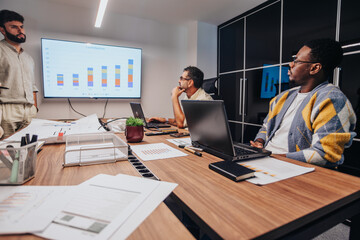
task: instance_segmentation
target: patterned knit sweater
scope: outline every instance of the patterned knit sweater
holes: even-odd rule
[[[296,113],[288,134],[288,146],[289,152],[285,155],[289,158],[326,167],[335,167],[343,163],[344,159],[343,153],[344,149],[351,146],[353,138],[357,135],[354,131],[356,122],[356,116],[349,101],[339,88],[327,82],[324,82],[311,91],[309,95],[304,99]],[[265,147],[278,129],[287,110],[295,98],[298,92],[300,87],[296,87],[284,92],[273,98],[270,102],[269,112],[262,127],[259,131],[255,139],[262,138],[265,142]]]

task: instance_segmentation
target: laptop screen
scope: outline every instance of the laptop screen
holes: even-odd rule
[[[135,118],[139,118],[143,120],[146,127],[147,125],[147,123],[140,103],[135,103],[131,102],[130,104],[133,114]]]
[[[184,112],[188,125],[189,130],[191,135],[191,140],[196,143],[224,154],[231,156],[235,156],[233,145],[227,118],[226,115],[224,104],[222,100],[209,101],[189,100],[181,100]]]

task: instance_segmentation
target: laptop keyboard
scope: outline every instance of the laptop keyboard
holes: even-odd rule
[[[158,123],[148,122],[147,125],[148,128],[157,128],[158,127]]]
[[[238,146],[234,146],[235,152],[237,156],[240,155],[252,154],[256,151],[249,150]]]

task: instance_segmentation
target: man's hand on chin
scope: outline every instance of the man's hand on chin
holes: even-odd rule
[[[176,97],[177,98],[186,90],[184,89],[183,89],[178,86],[176,87],[172,90],[172,97]]]

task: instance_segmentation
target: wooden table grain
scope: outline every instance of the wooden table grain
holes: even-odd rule
[[[315,171],[310,173],[262,186],[258,186],[245,181],[235,182],[209,169],[208,164],[222,160],[205,152],[201,158],[179,148],[189,155],[182,157],[148,161],[143,163],[162,180],[180,184],[173,192],[174,199],[183,209],[212,239],[276,239],[291,236],[316,235],[333,226],[324,227],[322,223],[333,225],[360,213],[360,178],[308,164],[285,158],[278,157],[285,161],[308,167],[315,167]],[[164,135],[160,136],[145,136],[144,141],[136,144],[144,144],[164,142],[176,148],[176,146],[165,140],[170,136]]]
[[[38,154],[37,161],[35,178],[26,183],[26,185],[48,185],[52,186],[63,185],[77,185],[89,179],[98,174],[103,174],[116,175],[120,173],[129,175],[140,176],[128,161],[122,161],[115,163],[100,164],[96,165],[68,167],[64,168],[62,167],[65,144],[56,144],[54,145],[45,145],[42,151]],[[164,203],[161,203],[147,219],[130,235],[128,239],[195,239],[185,227],[176,217]],[[30,240],[41,239],[43,238],[28,234],[22,235],[12,235],[0,236],[0,239],[13,240],[21,239],[22,240]]]

